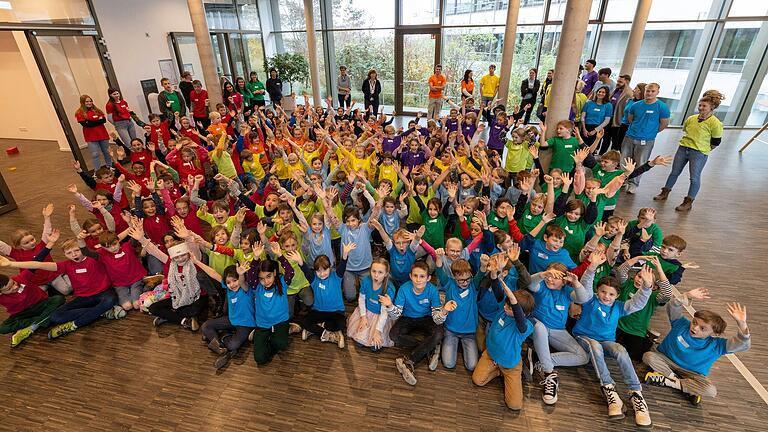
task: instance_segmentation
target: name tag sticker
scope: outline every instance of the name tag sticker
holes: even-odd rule
[[[640,143],[641,146],[645,146],[647,142],[645,140],[641,140]]]
[[[114,258],[121,258],[125,256],[125,252],[124,251],[114,255]]]
[[[545,253],[538,252],[537,255],[540,258],[544,259],[548,259],[548,255],[544,254]]]
[[[429,299],[426,298],[418,301],[419,304],[425,304],[429,303]]]
[[[469,290],[464,290],[460,293],[460,297],[462,298],[466,298],[469,294]]]
[[[264,297],[269,298],[273,297],[273,294],[275,293],[269,292],[265,292],[264,295]]]
[[[682,335],[679,335],[677,338],[678,342],[685,348],[689,348],[690,347],[688,343],[685,340]]]
[[[505,322],[503,318],[499,318],[498,323],[500,326],[504,326]]]
[[[566,309],[564,305],[555,305],[556,309],[560,311],[564,311]]]
[[[231,299],[231,303],[233,304],[237,303],[238,299],[238,298],[235,297]]]
[[[87,273],[87,269],[85,268],[79,268],[81,269],[76,269],[75,272],[77,274],[82,274]]]
[[[573,147],[573,145],[566,145],[563,147],[568,149]]]
[[[652,114],[656,112],[653,110],[646,110],[646,114]]]

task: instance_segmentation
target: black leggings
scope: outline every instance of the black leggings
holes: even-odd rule
[[[431,316],[416,318],[412,318],[401,316],[396,321],[390,331],[390,337],[394,342],[396,346],[410,349],[409,359],[416,365],[422,360],[442,341],[444,334],[443,326],[435,324]],[[413,333],[421,333],[426,336],[422,338],[416,338]]]
[[[172,305],[172,299],[168,298],[157,302],[150,305],[149,312],[154,316],[159,317],[173,323],[180,324],[183,318],[199,317],[204,310],[207,304],[208,298],[207,296],[202,296],[189,305],[174,309]]]
[[[232,325],[228,317],[224,316],[214,319],[208,320],[202,325],[201,330],[206,340],[209,341],[219,337],[220,332],[228,333],[232,335],[221,342],[230,352],[236,352],[248,339],[250,332],[254,329],[253,327],[237,326]]]
[[[323,332],[323,328],[331,332],[342,330],[346,327],[346,318],[343,312],[326,312],[311,310],[304,318],[302,321],[302,327],[312,333],[318,335]],[[318,323],[323,323],[325,327],[320,327]]]

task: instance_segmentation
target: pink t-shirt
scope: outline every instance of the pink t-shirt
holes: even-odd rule
[[[99,258],[103,264],[108,275],[114,285],[118,287],[127,287],[140,280],[148,274],[137,257],[129,241],[121,244],[120,249],[115,253],[110,252],[103,247],[98,250]]]
[[[86,256],[84,260],[80,262],[70,261],[72,260],[57,262],[57,271],[65,274],[69,277],[73,290],[73,294],[78,297],[89,297],[100,293],[111,287],[111,282],[102,263],[95,259]]]
[[[8,314],[12,316],[23,311],[39,302],[48,298],[47,293],[40,288],[34,281],[34,274],[28,270],[22,270],[20,274],[12,277],[20,286],[19,292],[9,294],[0,294],[0,305],[6,308]]]

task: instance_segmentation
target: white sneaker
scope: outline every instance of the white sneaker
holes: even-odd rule
[[[417,384],[417,380],[414,374],[413,366],[413,362],[407,361],[401,357],[400,357],[395,360],[397,369],[401,374],[403,378],[408,384],[413,386]]]
[[[308,339],[309,335],[310,334],[308,330],[304,329],[302,329],[301,332],[301,337],[302,341],[306,341]]]
[[[324,330],[320,337],[321,342],[339,343],[338,342],[338,338],[336,333],[335,332],[331,332],[327,330]]]
[[[429,365],[428,366],[430,371],[435,371],[438,367],[441,350],[441,346],[442,345],[438,344],[432,354],[429,361]]]
[[[334,333],[336,333],[337,341],[337,345],[339,349],[344,349],[345,347],[345,338],[341,330]]]
[[[248,337],[248,341],[252,342],[254,338],[255,333],[255,329],[250,332]]]
[[[302,328],[299,324],[295,323],[289,323],[289,335],[291,334],[295,334],[301,332]]]
[[[614,419],[619,419],[624,418],[623,407],[623,403],[617,392],[616,393],[615,385],[611,384],[611,385],[602,386],[601,389],[606,400],[607,405],[608,409],[608,414],[609,418]]]
[[[652,423],[649,412],[648,406],[642,395],[641,391],[630,391],[630,402],[635,413],[635,422],[638,427],[651,427]]]

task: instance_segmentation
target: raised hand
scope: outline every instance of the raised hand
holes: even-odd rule
[[[48,240],[46,244],[47,247],[50,248],[59,240],[61,234],[60,230],[54,228],[48,236]]]
[[[606,228],[607,224],[603,222],[598,222],[594,227],[595,235],[599,237],[603,237],[606,233]]]
[[[634,171],[636,167],[636,164],[632,158],[628,157],[624,159],[623,164],[622,166],[625,172],[630,173]]]
[[[54,206],[53,203],[50,203],[45,206],[44,206],[42,210],[42,214],[44,218],[50,218],[54,210]]]
[[[667,166],[673,161],[673,157],[671,156],[657,156],[648,162],[652,166]]]
[[[487,267],[488,264],[490,260],[490,257],[486,254],[481,254],[480,259],[480,266],[483,267]]]
[[[650,266],[646,264],[638,273],[643,282],[643,286],[646,288],[651,288],[654,283],[654,276],[653,271]]]
[[[589,257],[590,265],[595,267],[592,268],[596,269],[601,265],[606,262],[607,258],[605,254],[605,252],[596,250],[591,253]]]
[[[509,261],[513,262],[518,260],[521,252],[519,245],[517,243],[513,243],[509,250],[507,252],[507,257]]]
[[[250,268],[250,262],[246,261],[241,263],[236,266],[236,270],[238,275],[242,276],[246,273],[247,273]]]
[[[539,158],[539,148],[534,145],[532,145],[528,147],[528,151],[531,156],[535,159]]]
[[[746,323],[747,317],[747,312],[746,307],[738,303],[735,302],[727,304],[727,309],[729,314],[733,317],[735,321],[741,325],[742,323]]]
[[[563,183],[563,189],[570,186],[573,182],[573,178],[571,177],[569,173],[564,172],[561,174],[561,178]]]
[[[709,299],[710,297],[708,289],[703,287],[698,287],[687,291],[684,295],[690,299],[700,300]]]
[[[646,242],[651,239],[652,236],[651,235],[646,229],[647,228],[642,228],[641,231],[640,239],[642,242]]]
[[[342,244],[342,255],[344,258],[348,257],[349,253],[357,248],[357,244],[353,242],[349,242],[351,243],[346,243]]]
[[[287,259],[296,263],[300,266],[303,265],[304,261],[299,251],[293,251],[291,252],[287,252],[286,251],[285,256]]]
[[[389,295],[385,294],[386,295],[382,295],[378,296],[380,304],[386,307],[388,307],[392,306],[392,301]]]
[[[545,213],[544,215],[543,213],[542,219],[545,223],[549,223],[550,222],[556,218],[556,215],[553,213]]]

